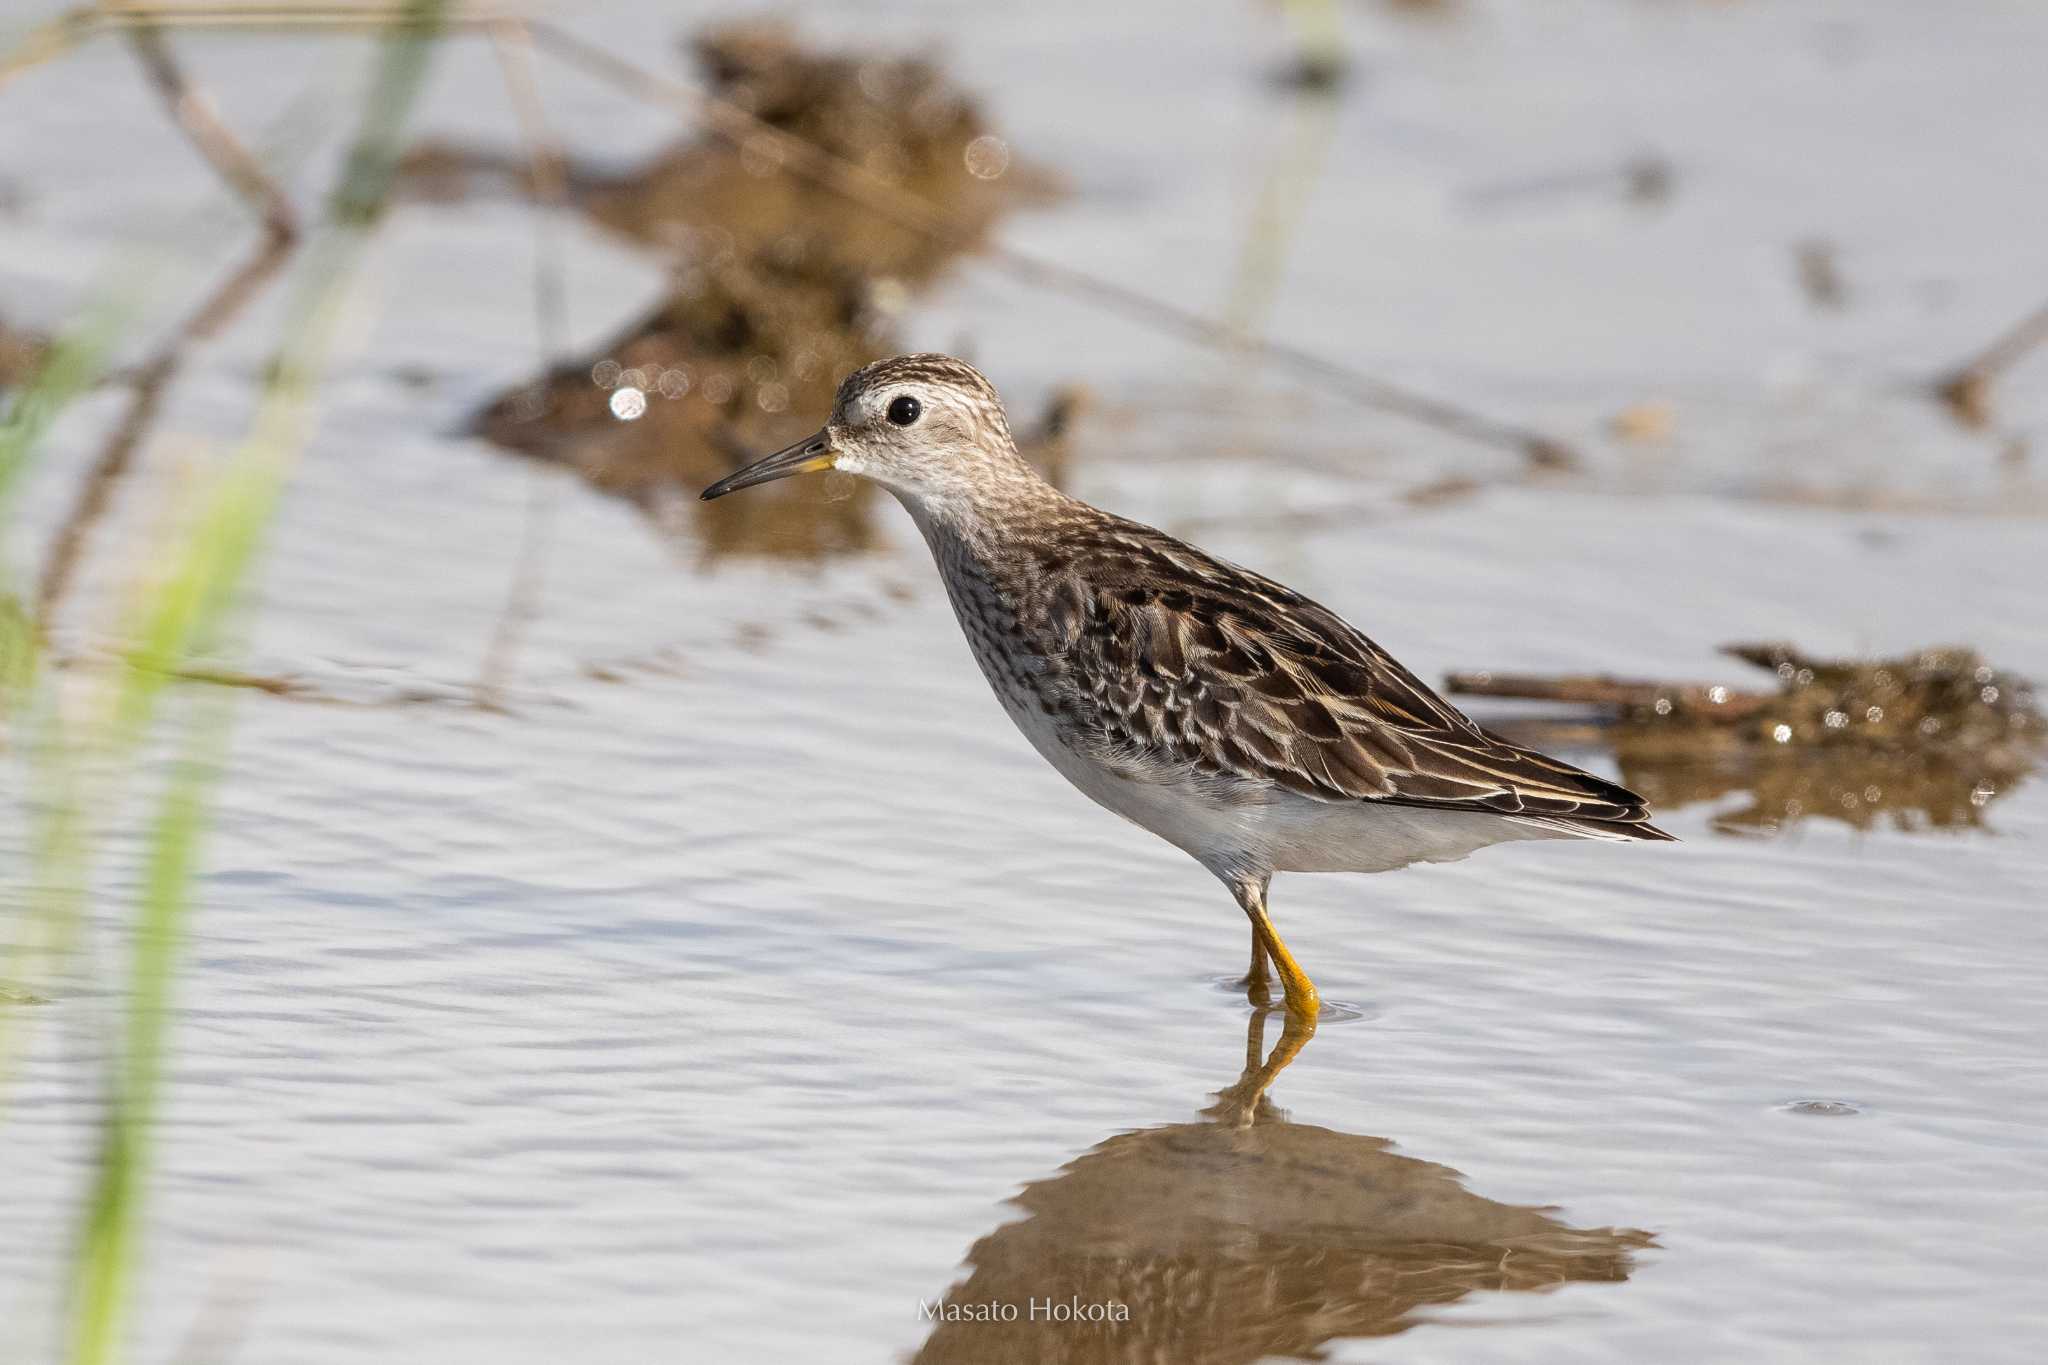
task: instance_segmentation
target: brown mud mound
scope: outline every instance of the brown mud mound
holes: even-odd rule
[[[1613,718],[1590,726],[1519,717],[1496,725],[1527,743],[1560,745],[1596,742],[1612,749],[1624,782],[1656,807],[1683,805],[1745,792],[1750,803],[1715,816],[1712,826],[1725,832],[1772,833],[1809,818],[1831,819],[1864,830],[1886,822],[1900,829],[1981,827],[1987,807],[2034,771],[2048,729],[2032,684],[1987,664],[1973,649],[1945,646],[1877,660],[1821,660],[1783,643],[1725,645],[1724,652],[1775,674],[1776,690],[1749,691],[1716,684],[1627,680],[1604,676],[1522,676],[1488,673],[1453,674],[1446,685],[1454,693],[1611,706]]]
[[[936,238],[789,170],[771,149],[710,132],[674,147],[628,175],[607,178],[571,167],[569,195],[578,209],[614,231],[673,256],[677,265],[666,298],[591,353],[494,399],[475,420],[476,431],[506,448],[569,464],[598,487],[649,505],[676,504],[745,459],[786,445],[816,429],[845,373],[899,349],[892,322],[915,292],[928,286],[1011,206],[1044,193],[1048,181],[1018,172],[971,97],[957,90],[926,60],[813,53],[775,25],[743,24],[697,38],[693,52],[716,97],[944,210],[950,231]],[[862,549],[872,543],[871,490],[827,479],[791,481],[741,498],[688,508],[708,553],[747,551],[807,556]],[[445,149],[425,149],[414,165],[437,185],[455,173]],[[1068,404],[1047,420],[1063,434]]]

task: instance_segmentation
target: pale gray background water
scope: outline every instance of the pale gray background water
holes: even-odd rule
[[[474,404],[534,366],[526,211],[510,204],[401,211],[373,247],[369,294],[265,561],[251,652],[365,701],[473,678],[504,592],[534,478],[555,507],[544,597],[505,716],[454,706],[323,706],[243,698],[181,1001],[135,1358],[165,1360],[205,1303],[224,1303],[249,1361],[874,1360],[911,1352],[970,1244],[1018,1214],[1003,1201],[1118,1131],[1190,1120],[1240,1065],[1243,1013],[1210,979],[1241,968],[1243,919],[1202,871],[1068,791],[1003,723],[899,514],[888,553],[817,570],[758,560],[706,566],[632,510],[449,433]],[[2039,6],[1475,4],[1434,25],[1348,7],[1359,63],[1269,320],[1273,334],[1585,440],[1595,473],[1413,511],[1396,494],[1422,478],[1512,474],[1513,460],[1343,407],[970,265],[909,322],[918,342],[972,349],[1025,411],[1052,382],[1085,377],[1106,403],[1078,447],[1076,491],[1292,581],[1355,619],[1426,677],[1462,665],[1728,677],[1717,642],[1782,635],[1822,653],[1965,641],[2012,670],[2048,677],[2042,484],[1908,390],[2022,314],[2048,286]],[[1917,838],[1810,824],[1776,842],[1712,836],[1706,807],[1671,814],[1676,847],[1524,846],[1380,879],[1282,878],[1275,914],[1326,993],[1366,1015],[1325,1029],[1274,1091],[1293,1116],[1457,1168],[1487,1198],[1657,1233],[1628,1282],[1466,1298],[1399,1337],[1331,1346],[1338,1360],[2032,1359],[2044,1332],[2048,797],[2038,781],[1997,802],[1985,834]],[[1073,199],[1006,225],[1006,239],[1212,311],[1226,301],[1265,167],[1293,143],[1299,113],[1260,81],[1282,46],[1257,7],[893,5],[807,24],[819,38],[938,46],[1020,151],[1071,176]],[[22,204],[0,219],[0,274],[10,320],[55,322],[115,244],[156,239],[206,182],[110,45],[0,91],[0,167]],[[34,1051],[7,1084],[0,1183],[0,1356],[42,1360],[94,1106],[74,1049],[99,1003],[88,988],[37,1012]],[[215,38],[187,46],[232,116],[260,125],[314,76],[346,107],[361,46]],[[239,430],[277,312],[268,306],[194,363],[151,468]],[[658,268],[580,228],[569,253],[576,331],[599,336],[644,305]],[[667,135],[659,117],[553,70],[543,89],[571,144],[632,158]],[[423,129],[513,142],[489,55],[454,44],[437,64]],[[1607,187],[1500,197],[1502,187],[1615,165],[1648,148],[1675,167],[1670,201],[1639,207]],[[709,7],[612,3],[578,9],[583,31],[647,60]],[[63,428],[25,514],[44,527],[117,398],[103,395]],[[1851,305],[1820,314],[1798,296],[1791,244],[1836,240]],[[1608,440],[1605,419],[1646,398],[1675,404],[1676,438],[1647,451]],[[2043,434],[2046,357],[2000,388],[2010,431]],[[81,631],[132,567],[106,554],[73,611]],[[1851,1100],[1853,1118],[1784,1113],[1792,1099]],[[1285,513],[1335,505],[1357,512],[1300,528]]]

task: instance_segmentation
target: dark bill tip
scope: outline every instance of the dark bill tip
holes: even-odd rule
[[[701,500],[710,501],[741,489],[804,473],[832,468],[833,451],[827,435],[821,431],[794,445],[749,464],[704,489],[700,495]]]

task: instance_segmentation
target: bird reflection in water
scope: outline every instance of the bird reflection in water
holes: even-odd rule
[[[1572,1281],[1625,1281],[1652,1236],[1632,1229],[1571,1227],[1537,1208],[1499,1203],[1472,1193],[1449,1167],[1393,1153],[1391,1141],[1293,1122],[1265,1096],[1270,1083],[1304,1046],[1314,1027],[1291,1020],[1270,1058],[1263,1054],[1264,1011],[1250,1022],[1244,1073],[1203,1112],[1205,1120],[1118,1134],[1021,1192],[1014,1201],[1028,1216],[982,1237],[968,1253],[969,1274],[926,1310],[937,1324],[913,1359],[922,1365],[1171,1361],[1179,1365],[1221,1365],[1273,1357],[1315,1359],[1333,1339],[1395,1335],[1422,1321],[1421,1313],[1481,1290],[1544,1291]]]

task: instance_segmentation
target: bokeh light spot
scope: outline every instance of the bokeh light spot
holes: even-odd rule
[[[969,142],[964,151],[964,162],[969,173],[978,179],[993,180],[1004,174],[1010,162],[1010,154],[1006,143],[996,136],[985,134]]]
[[[611,395],[608,405],[614,417],[622,421],[633,421],[642,416],[647,409],[647,397],[642,389],[630,385],[618,387]]]

